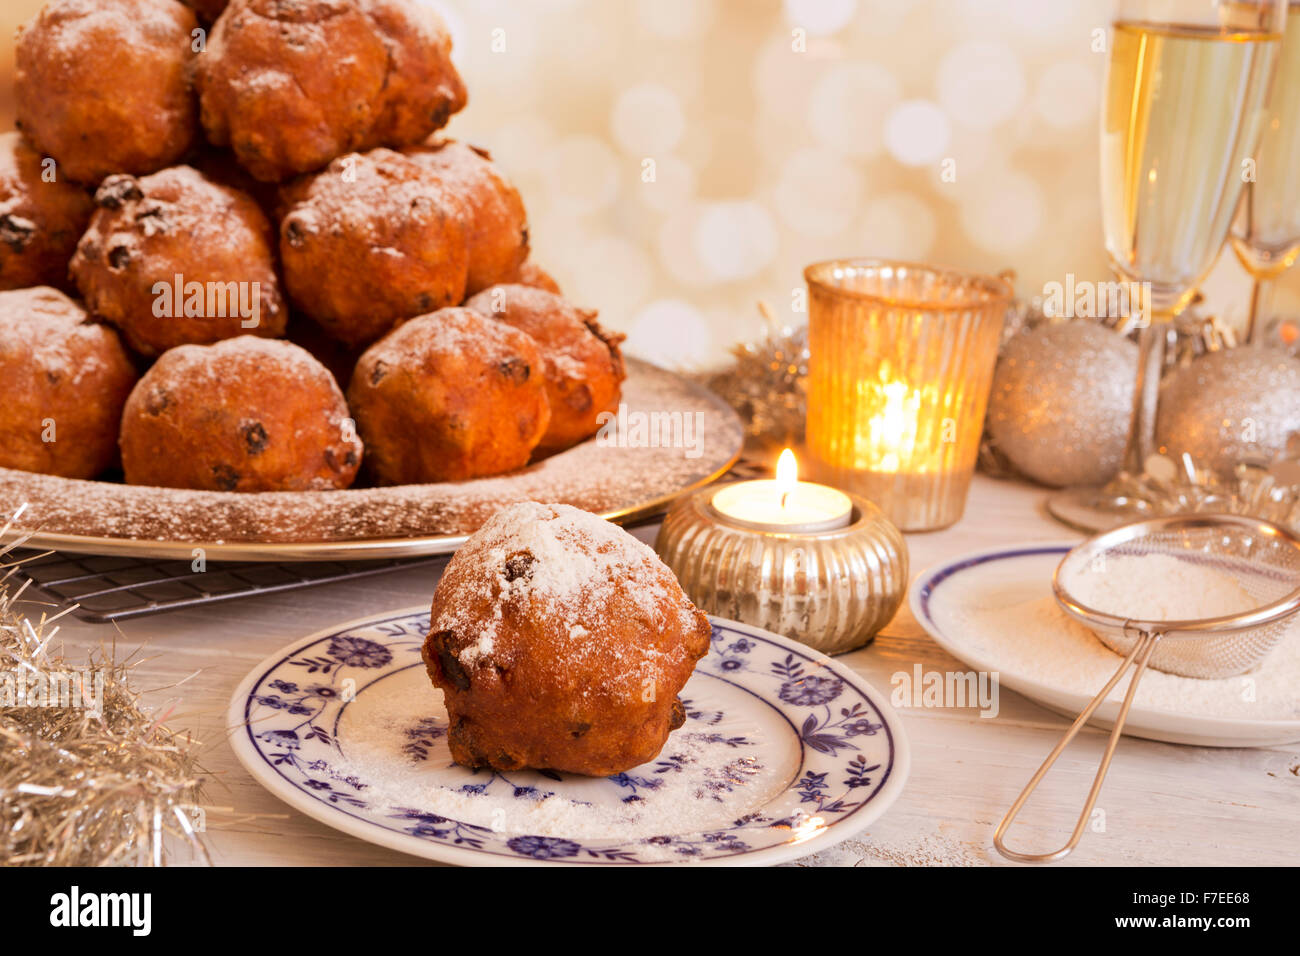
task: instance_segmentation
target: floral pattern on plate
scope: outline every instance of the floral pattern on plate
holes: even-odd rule
[[[714,618],[711,649],[680,696],[688,718],[653,761],[605,779],[543,771],[497,772],[456,767],[446,749],[446,713],[426,677],[419,651],[430,622],[427,610],[414,610],[359,622],[305,639],[255,668],[231,700],[232,743],[243,764],[276,795],[320,821],[373,842],[446,862],[495,864],[759,863],[794,858],[853,834],[869,823],[897,796],[907,772],[907,752],[897,717],[877,693],[850,669],[796,642],[741,624]]]

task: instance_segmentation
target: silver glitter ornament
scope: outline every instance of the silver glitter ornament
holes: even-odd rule
[[[1186,453],[1219,475],[1230,475],[1240,462],[1268,462],[1283,454],[1292,435],[1300,432],[1300,360],[1275,349],[1256,346],[1242,346],[1208,354],[1168,375],[1162,384],[1156,430],[1157,446],[1175,459]]]
[[[1051,487],[1104,484],[1121,466],[1131,414],[1137,361],[1136,344],[1095,322],[1082,320],[1041,325],[1014,337],[1004,347],[995,372],[986,427],[995,450],[1023,475]]]

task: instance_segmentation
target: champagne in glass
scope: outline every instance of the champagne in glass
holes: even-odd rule
[[[1257,164],[1253,181],[1247,183],[1231,240],[1238,259],[1255,280],[1250,313],[1251,332],[1255,328],[1262,284],[1281,275],[1300,258],[1300,145],[1300,0],[1290,0],[1287,22],[1271,98],[1256,156]]]
[[[1114,269],[1128,281],[1150,282],[1156,316],[1170,317],[1185,307],[1217,257],[1246,181],[1243,161],[1250,158],[1261,133],[1279,34],[1260,31],[1221,32],[1218,28],[1120,22],[1115,25],[1103,120],[1102,149],[1103,218],[1108,251]]]
[[[1168,322],[1188,305],[1223,247],[1247,178],[1247,165],[1258,145],[1285,24],[1286,0],[1117,0],[1101,125],[1101,189],[1106,246],[1113,270],[1125,281],[1144,284],[1137,378],[1128,441],[1121,473],[1104,488],[1066,490],[1049,498],[1049,511],[1068,525],[1099,531],[1140,517],[1144,507],[1138,481],[1152,446],[1164,334],[1157,323]]]

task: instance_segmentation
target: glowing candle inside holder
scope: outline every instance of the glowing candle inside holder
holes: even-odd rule
[[[790,449],[785,449],[778,462],[775,480],[757,480],[740,482],[723,487],[712,496],[711,505],[721,516],[745,527],[776,533],[812,533],[846,527],[852,518],[852,503],[848,496],[828,486],[799,481],[795,456]]]
[[[907,549],[900,532],[870,500],[826,486],[799,481],[794,454],[787,448],[778,463],[776,480],[743,481],[719,487],[709,486],[684,495],[673,504],[660,529],[655,546],[662,559],[673,570],[691,600],[707,612],[781,633],[830,654],[861,647],[896,614],[907,587]]]
[[[915,444],[917,424],[919,415],[919,393],[911,389],[904,383],[897,382],[884,385],[879,389],[884,399],[884,410],[869,421],[867,441],[876,470],[883,472],[898,472],[901,468],[901,462],[915,457],[912,453]]]
[[[816,478],[873,501],[903,531],[921,531],[948,526],[960,518],[976,462],[1003,319],[1014,289],[1003,279],[909,264],[865,259],[817,263],[804,271],[809,285],[809,369],[806,437],[810,470]]]

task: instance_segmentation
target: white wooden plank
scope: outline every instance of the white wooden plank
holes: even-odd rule
[[[432,568],[418,568],[367,579],[213,605],[102,627],[64,618],[61,636],[69,654],[116,640],[119,657],[137,650],[148,660],[135,671],[138,688],[159,687],[202,670],[179,689],[152,692],[150,701],[179,697],[177,726],[191,727],[205,743],[204,765],[213,773],[207,799],[248,819],[227,825],[219,813],[209,818],[208,842],[217,864],[408,865],[422,862],[345,836],[288,808],[253,781],[225,742],[224,710],[237,683],[254,665],[290,641],[350,619],[428,602],[437,579]],[[1295,863],[1293,834],[1300,811],[1300,748],[1233,750],[1185,747],[1124,738],[1099,801],[1106,814],[1106,832],[1088,834],[1069,864],[1290,865]],[[912,775],[900,802],[858,839],[802,859],[798,865],[983,865],[1003,862],[991,848],[991,833],[1002,814],[1067,724],[1064,719],[1004,689],[997,719],[983,719],[971,710],[903,710],[903,718],[913,749]],[[964,520],[942,532],[908,535],[912,573],[960,553],[1006,544],[1078,538],[1044,515],[1042,490],[976,476]],[[1106,737],[1087,730],[1062,759],[1021,816],[1013,845],[1044,850],[1064,841],[1090,781]],[[905,606],[870,647],[841,658],[887,694],[891,675],[919,663],[927,670],[965,669],[924,634]]]

